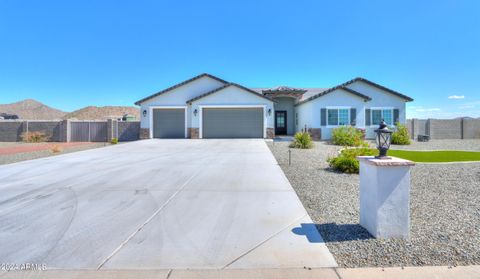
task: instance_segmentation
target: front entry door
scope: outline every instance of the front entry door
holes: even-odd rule
[[[275,111],[275,134],[278,135],[286,135],[287,133],[287,112],[285,111]]]

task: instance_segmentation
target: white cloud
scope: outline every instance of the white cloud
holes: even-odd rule
[[[449,99],[463,99],[466,97],[463,95],[452,95],[447,98]]]
[[[461,109],[468,109],[475,108],[475,106],[473,105],[465,105],[463,106],[458,107]]]

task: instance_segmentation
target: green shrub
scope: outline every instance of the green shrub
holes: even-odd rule
[[[313,147],[313,143],[310,134],[307,132],[299,132],[295,134],[293,142],[289,146],[293,148],[308,149]]]
[[[332,143],[336,145],[347,146],[359,146],[362,144],[363,140],[363,133],[362,131],[351,126],[343,126],[333,129],[332,134]]]
[[[118,144],[119,140],[118,142],[118,138],[112,138],[110,142],[112,144]]]
[[[21,137],[24,142],[33,143],[35,143],[44,142],[48,140],[48,138],[44,132],[41,132],[38,131],[34,132],[26,132],[22,133]]]
[[[359,161],[355,158],[358,156],[372,156],[377,153],[375,150],[368,147],[368,144],[363,144],[363,147],[357,148],[347,148],[343,149],[337,157],[327,159],[327,161],[332,168],[338,171],[346,173],[359,173]]]
[[[408,145],[412,142],[410,142],[410,138],[407,127],[406,126],[400,123],[396,123],[396,129],[392,134],[391,142],[392,144],[403,145]]]

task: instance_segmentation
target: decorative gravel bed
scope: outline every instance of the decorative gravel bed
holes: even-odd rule
[[[51,156],[59,155],[73,152],[102,147],[110,145],[110,143],[91,143],[91,144],[75,146],[64,148],[62,152],[54,153],[50,150],[45,150],[29,152],[15,153],[17,154],[0,155],[0,165],[4,164],[8,164],[22,161],[34,159]],[[21,145],[25,143],[5,143],[1,142],[0,147],[5,147]],[[30,143],[26,143],[26,145],[31,145]]]
[[[443,140],[431,140],[428,142],[424,142],[412,141],[410,145],[392,145],[391,149],[408,150],[452,150],[475,151],[480,151],[480,139],[451,140],[447,139]]]
[[[411,236],[409,240],[394,239],[390,240],[379,240],[372,238],[370,234],[359,225],[359,175],[354,175],[337,173],[329,170],[326,160],[329,156],[334,156],[339,148],[323,142],[317,142],[314,149],[306,150],[292,149],[292,165],[288,166],[288,142],[267,142],[269,147],[297,193],[339,265],[345,267],[441,265],[461,265],[480,264],[480,163],[446,164],[417,164],[412,170],[411,201]],[[433,149],[433,145],[425,149]]]

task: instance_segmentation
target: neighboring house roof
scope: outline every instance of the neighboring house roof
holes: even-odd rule
[[[135,105],[139,105],[144,102],[148,100],[170,91],[177,88],[194,81],[204,77],[208,77],[221,82],[225,84],[228,84],[228,82],[217,77],[206,73],[204,73],[184,81],[168,88],[158,92],[154,94],[135,102]]]
[[[235,86],[236,87],[244,90],[259,97],[266,99],[270,101],[275,102],[275,101],[270,98],[259,93],[253,90],[235,83],[228,83],[223,86],[198,96],[187,101],[186,103],[190,104],[195,101],[203,98],[213,94],[227,88],[231,86]]]
[[[299,105],[310,101],[326,95],[336,90],[341,89],[346,91],[349,93],[361,98],[365,101],[370,101],[371,99],[370,97],[360,93],[347,87],[340,85],[328,89],[321,92],[317,94],[304,98],[303,98],[295,105]]]

